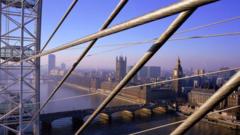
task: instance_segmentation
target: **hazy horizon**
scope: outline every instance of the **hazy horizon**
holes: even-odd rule
[[[171,69],[175,67],[177,56],[181,58],[183,68],[191,69],[190,68],[196,69],[200,68],[208,70],[217,69],[221,67],[236,67],[240,66],[237,62],[237,60],[240,56],[239,50],[240,46],[237,44],[240,40],[238,36],[231,36],[227,37],[218,37],[214,38],[198,39],[175,41],[168,41],[151,60],[146,64],[149,65],[160,66],[167,69]],[[85,58],[79,66],[81,68],[85,68],[114,69],[115,65],[115,57],[120,55],[128,57],[128,65],[132,65],[147,51],[151,44],[147,44],[132,46],[125,48],[119,48],[119,45],[112,45],[110,44],[124,43],[136,41],[141,41],[155,38],[159,36],[167,27],[176,16],[177,15],[157,21],[145,25],[106,37],[99,40],[96,45],[88,54],[97,54]],[[119,1],[117,0],[96,1],[94,5],[89,0],[81,0],[73,10],[49,45],[46,49],[47,50],[93,33],[97,32],[100,27]],[[227,0],[224,0],[199,8],[179,30],[179,31],[194,27],[211,23],[234,17],[240,14],[236,11],[239,9],[237,0],[233,0],[229,3]],[[54,0],[44,2],[43,9],[42,42],[43,45],[46,40],[55,27],[57,23],[67,9],[71,1],[66,0],[60,1]],[[178,1],[175,0],[163,1],[159,5],[159,1],[152,1],[151,3],[147,0],[143,0],[139,1],[129,1],[128,3],[114,21],[111,26],[124,22],[128,20],[145,14],[160,8],[171,4]],[[218,34],[230,32],[237,32],[240,23],[238,19],[234,21],[195,31],[174,36],[177,37],[186,37],[213,34]],[[83,45],[81,45],[70,49],[56,53],[57,59],[57,65],[63,62],[67,64],[68,68],[73,63],[83,50]],[[46,56],[42,58],[42,65],[47,65],[47,58]],[[57,2],[57,9],[51,7]]]

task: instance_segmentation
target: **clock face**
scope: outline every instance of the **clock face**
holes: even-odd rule
[[[174,70],[174,76],[177,76],[178,74],[176,70]]]

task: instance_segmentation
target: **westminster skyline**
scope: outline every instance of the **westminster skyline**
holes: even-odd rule
[[[170,41],[166,43],[152,59],[146,65],[157,65],[162,66],[167,69],[171,69],[173,67],[178,56],[183,60],[184,67],[195,68],[202,68],[212,70],[225,66],[232,67],[238,67],[239,65],[236,60],[240,58],[240,55],[238,51],[240,47],[238,44],[240,41],[239,36],[226,36],[221,37],[175,41]],[[93,49],[88,54],[97,53],[97,55],[93,55],[90,57],[85,57],[79,67],[82,68],[114,68],[114,63],[115,57],[120,55],[127,56],[129,65],[133,65],[148,49],[151,45],[150,43],[146,44],[117,49],[120,46],[115,46],[110,44],[126,43],[129,42],[149,40],[158,37],[167,27],[176,16],[163,19],[132,29],[109,36],[98,41]],[[119,0],[94,1],[96,4],[90,4],[93,2],[86,0],[81,0],[76,6],[71,14],[67,18],[63,25],[52,40],[46,50],[59,46],[63,44],[96,32],[97,32],[100,27],[106,18],[117,4]],[[223,0],[212,4],[199,8],[179,30],[179,31],[194,27],[212,23],[215,22],[234,17],[239,16],[238,8],[239,2],[238,0],[232,0],[229,3],[227,0]],[[154,1],[142,0],[140,1],[130,1],[123,9],[111,25],[112,26],[142,15],[171,4],[178,1],[174,0],[164,1]],[[60,1],[52,0],[50,1],[44,1],[43,5],[42,36],[42,44],[44,44],[47,38],[53,30],[55,26],[69,6],[70,1],[66,0]],[[207,28],[185,33],[185,34],[176,35],[176,37],[187,37],[203,35],[227,33],[234,32],[238,32],[240,23],[239,20],[232,21]],[[83,50],[82,45],[81,45],[56,53],[58,60],[58,65],[63,62],[65,62],[69,68]],[[42,58],[42,65],[47,65],[47,58],[46,56]],[[54,9],[50,6],[57,2]],[[103,47],[108,44],[113,47]],[[108,50],[113,50],[109,52]]]

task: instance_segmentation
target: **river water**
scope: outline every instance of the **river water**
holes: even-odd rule
[[[117,115],[112,118],[111,124],[104,124],[97,120],[95,121],[85,130],[84,135],[123,135],[132,133],[146,129],[173,122],[184,119],[180,116],[173,112],[164,114],[154,115],[152,117],[142,118],[137,118],[131,121],[125,121]],[[90,96],[91,93],[87,91],[81,90],[75,88],[63,87],[58,92],[54,97],[52,102],[48,104],[42,113],[56,112],[70,110],[92,108],[96,108],[106,96],[98,94]],[[200,122],[197,124],[186,133],[189,135],[240,135],[240,132],[230,129],[204,122]],[[71,118],[62,118],[64,119],[55,120],[52,124],[52,129],[47,131],[42,130],[42,135],[72,135],[76,131],[72,127],[71,122],[72,124]],[[170,126],[149,132],[142,133],[141,135],[155,135],[157,134],[164,135],[168,134],[178,126],[176,125]],[[41,88],[41,103],[45,100],[51,91],[53,86],[56,84],[50,84],[42,83]],[[111,102],[110,106],[114,106],[128,104],[132,104],[123,100],[117,99]],[[88,96],[81,96],[87,94]]]

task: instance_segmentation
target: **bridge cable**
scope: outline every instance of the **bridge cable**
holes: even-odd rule
[[[159,81],[148,83],[144,83],[144,84],[128,86],[123,88],[123,89],[127,89],[136,88],[144,86],[150,86],[159,84],[163,84],[175,81],[183,80],[199,77],[207,76],[223,73],[227,72],[232,71],[240,70],[240,67],[235,67],[237,68],[231,68],[223,70],[219,70],[211,72],[200,74],[189,76],[176,78],[176,79],[165,80],[163,81]],[[64,98],[54,99],[56,100],[49,101],[49,103],[51,102],[55,102],[60,101],[72,99],[81,97],[90,96],[98,94],[101,94],[101,92],[96,92],[92,93],[86,94],[76,96],[72,96]],[[26,105],[31,105],[36,104],[41,102],[36,102],[38,103],[35,103],[31,104],[33,103],[25,104]]]
[[[37,58],[43,56],[60,51],[85,43],[93,40],[99,38],[105,37],[112,34],[142,25],[154,21],[179,13],[183,11],[189,10],[193,8],[211,3],[218,1],[216,0],[203,0],[199,1],[193,0],[189,0],[187,1],[182,1],[171,5],[164,8],[159,9],[152,12],[136,18],[130,20],[111,27],[102,31],[96,32],[98,33],[92,34],[87,36],[76,40],[69,43],[64,44],[60,46],[38,54],[25,59],[22,61],[26,61],[28,60]]]
[[[103,44],[100,46],[96,46],[99,47],[111,47],[120,46],[112,49],[109,49],[101,51],[99,51],[86,55],[86,57],[102,54],[103,54],[120,50],[121,49],[127,48],[131,47],[145,44],[150,43],[154,43],[156,40],[156,38],[152,39],[148,39],[139,41],[125,42],[121,43],[107,44]],[[210,38],[222,37],[231,36],[239,36],[240,34],[240,32],[227,32],[225,33],[219,33],[215,34],[201,35],[200,35],[191,36],[172,38],[167,41],[171,41],[186,40],[203,39]],[[8,65],[13,65],[22,61],[19,61]],[[74,49],[83,49],[81,48],[71,48]],[[35,56],[34,54],[33,56]],[[114,45],[116,46],[113,46]]]
[[[71,69],[69,70],[68,71],[61,80],[51,93],[50,95],[40,108],[33,116],[31,122],[29,123],[32,123],[35,118],[36,118],[38,114],[47,104],[50,100],[55,94],[59,89],[65,81],[70,75],[81,61],[89,51],[94,45],[97,42],[98,38],[93,39],[90,43],[83,52],[83,54],[82,52],[76,62],[72,65]],[[127,0],[121,0],[119,3],[107,19],[104,23],[102,27],[99,31],[101,32],[102,31],[106,29],[111,23],[123,8],[126,4],[129,1]],[[26,127],[28,127],[27,125]]]
[[[240,71],[239,71],[234,75],[211,96],[203,104],[191,115],[181,124],[175,130],[171,132],[171,135],[174,135],[183,134],[196,123],[201,120],[204,116],[214,108],[216,107],[214,106],[218,104],[228,96],[238,89],[240,81]]]
[[[236,16],[231,18],[226,19],[211,23],[207,24],[201,25],[194,27],[186,29],[183,30],[175,33],[174,35],[180,34],[197,30],[202,29],[216,25],[225,23],[236,20],[240,19],[240,16]],[[239,32],[234,32],[230,33],[215,34],[209,35],[201,35],[186,37],[172,38],[171,41],[178,40],[184,40],[195,39],[208,38],[212,37],[229,36],[235,36],[239,35]],[[127,42],[111,44],[104,44],[100,46],[94,46],[97,47],[102,47],[116,45],[137,45],[149,43],[153,43],[156,39],[156,38],[152,39],[148,39],[140,41]],[[22,61],[25,61],[29,60],[31,58],[29,57],[30,58],[23,59]],[[83,49],[81,48],[71,48],[74,49]],[[38,54],[31,56],[32,57],[34,57]],[[21,61],[15,62],[18,63],[22,62]],[[125,48],[123,47],[122,47],[120,48]],[[93,55],[91,54],[90,54],[88,55]],[[70,47],[69,49],[71,49]],[[50,52],[49,54],[51,54]]]
[[[206,35],[205,37],[203,36],[204,37],[196,36],[195,37],[191,37],[191,39],[196,38],[206,38]],[[224,36],[222,35],[218,35],[220,34],[216,35],[209,35],[209,37]],[[236,35],[240,33],[238,33],[230,34],[232,33],[228,34],[230,33],[224,35]],[[181,38],[179,39],[179,38],[175,40],[183,40]],[[189,38],[188,37],[188,39],[189,39]]]
[[[151,85],[162,84],[173,81],[188,79],[202,76],[212,75],[226,72],[230,71],[239,70],[240,68],[240,67],[236,67],[238,68],[231,68],[226,70],[222,70],[211,72],[206,73],[202,74],[194,75],[195,76],[190,76],[174,79],[162,81],[150,83],[147,83],[139,85],[129,86],[122,89],[124,89],[137,88],[135,87],[147,86]],[[101,92],[98,92],[94,93],[87,94],[76,96],[72,96],[64,98],[56,99],[48,102],[55,102],[67,100],[78,98],[80,97],[91,96],[98,94],[101,94]],[[178,122],[176,122],[165,125],[160,126],[159,128],[161,128],[167,126],[173,125],[181,123],[180,121]],[[34,105],[29,103],[30,104],[24,104],[27,105]],[[33,103],[36,104],[38,103]]]
[[[101,93],[99,92],[96,92],[92,93],[86,94],[75,96],[71,96],[63,98],[55,99],[48,102],[51,103],[56,102],[69,100],[73,99],[80,98],[88,96],[93,96]],[[35,102],[37,103],[33,103],[23,104],[26,105],[33,105],[42,103],[40,102]]]
[[[235,67],[237,68],[231,68],[224,70],[220,70],[206,73],[195,75],[183,77],[178,78],[169,80],[160,81],[148,83],[146,83],[138,85],[134,85],[122,88],[124,89],[128,89],[140,87],[144,86],[148,86],[160,84],[163,84],[175,81],[181,80],[192,79],[190,78],[201,77],[206,76],[213,75],[221,73],[225,73],[226,72],[240,70],[240,67]],[[86,94],[75,96],[73,96],[62,98],[57,99],[49,101],[49,103],[51,102],[55,102],[67,100],[73,99],[81,97],[97,95],[97,94],[101,94],[101,92],[96,92],[94,93]],[[24,105],[31,105],[38,104],[41,102],[37,102],[35,103],[29,103]]]
[[[181,31],[175,33],[175,35],[181,34],[184,33],[193,31],[206,28],[208,27],[212,27],[212,26],[225,23],[233,21],[238,20],[240,19],[240,16],[236,16],[234,17],[222,20],[207,24],[194,27],[187,29],[185,29]],[[32,58],[27,58],[22,61],[26,61]],[[35,55],[31,56],[35,58],[39,54]],[[47,53],[44,55],[50,54],[52,53]],[[188,40],[189,38],[193,39],[194,38],[189,37]],[[230,34],[226,34],[229,36],[230,36]],[[193,36],[196,37],[198,36]],[[224,36],[223,34],[222,36]],[[40,55],[39,57],[41,57]]]
[[[111,49],[104,50],[102,51],[98,51],[94,53],[89,54],[87,55],[88,57],[91,56],[102,54],[108,53],[111,52],[118,51],[118,50],[127,48],[140,45],[150,43],[154,43],[155,39],[149,40],[150,39],[143,41],[128,42],[128,44],[126,41],[125,45],[121,45],[125,43],[119,43],[121,46]],[[231,32],[229,33],[224,33],[216,34],[202,35],[186,37],[181,37],[169,39],[169,41],[187,40],[198,39],[213,38],[217,37],[230,36],[240,36],[240,32]],[[113,44],[116,45],[118,44]],[[110,45],[109,43],[108,45]]]
[[[215,71],[206,73],[200,74],[189,76],[182,77],[174,79],[167,80],[156,82],[148,83],[137,85],[129,86],[122,89],[127,89],[139,87],[144,86],[154,85],[167,83],[175,81],[189,79],[197,77],[212,75],[226,72],[240,70],[240,67],[235,67],[237,68],[232,68],[228,69]]]
[[[126,75],[114,88],[111,92],[90,116],[77,131],[75,134],[76,135],[81,134],[89,125],[100,112],[107,106],[109,102],[111,102],[114,98],[122,89],[136,74],[153,56],[153,55],[157,53],[158,51],[167,41],[179,28],[192,14],[195,10],[197,8],[194,8],[188,11],[185,11],[179,14],[176,18],[167,28],[159,37],[157,41],[150,47],[148,51],[145,52],[145,53],[138,61],[133,67]]]
[[[176,125],[184,122],[186,120],[182,120],[178,121],[170,123],[155,127],[151,128],[136,132],[129,134],[130,135],[136,135],[148,132],[162,128],[164,128],[170,126]],[[229,110],[235,109],[240,107],[239,105],[237,106],[235,106],[220,110],[219,110],[212,112],[208,113],[208,115],[215,114],[216,113],[223,112]]]
[[[237,16],[233,17],[225,19],[211,23],[207,24],[194,27],[188,29],[180,30],[180,31],[175,33],[175,35],[177,35],[185,33],[190,32],[201,29],[207,28],[212,26],[221,24],[229,22],[235,21],[240,19],[240,16]]]
[[[56,33],[63,23],[69,14],[77,3],[79,1],[77,0],[73,0],[70,6],[61,19],[56,27],[53,32],[48,39],[42,48],[40,52],[42,52],[47,46]]]
[[[190,32],[202,29],[214,26],[215,25],[223,24],[226,23],[238,20],[240,19],[240,16],[237,16],[233,17],[225,19],[211,23],[206,24],[197,26],[191,28],[180,30],[180,31],[175,33],[174,35],[178,35],[184,33]],[[140,41],[120,43],[110,44],[106,44],[98,46],[95,46],[95,48],[99,47],[103,47],[117,45],[124,45],[139,44],[152,43],[156,40],[154,39],[148,39],[146,40]],[[74,49],[83,49],[81,48],[71,48]],[[229,36],[231,35],[227,35],[225,36]],[[193,36],[196,37],[198,36]],[[192,37],[187,37],[190,38]],[[187,38],[186,36],[185,38]]]
[[[158,84],[162,84],[170,82],[179,80],[183,80],[197,77],[201,77],[211,75],[227,72],[231,71],[238,70],[240,69],[240,67],[236,67],[238,68],[232,68],[224,70],[222,70],[211,72],[206,73],[202,74],[195,75],[191,76],[184,77],[168,80],[161,81],[157,82],[147,83],[139,85],[127,86],[129,87],[122,88],[124,89],[128,89],[140,87],[145,86],[155,85]],[[49,100],[49,104],[51,102],[55,102],[67,100],[78,98],[80,97],[91,96],[99,94],[101,94],[101,92],[97,92],[93,93],[87,94],[76,96],[72,96],[64,98],[57,99],[50,101]],[[27,105],[33,105],[38,103],[28,103],[30,104],[24,104]],[[39,103],[41,102],[37,102]]]

